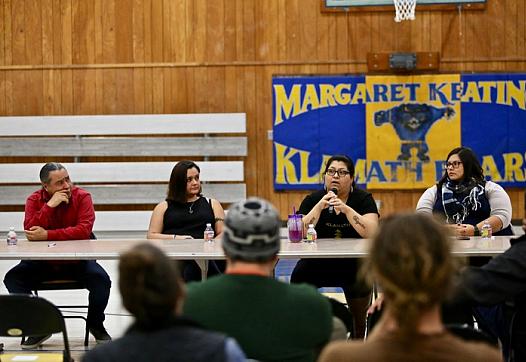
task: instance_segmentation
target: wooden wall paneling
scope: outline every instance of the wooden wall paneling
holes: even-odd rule
[[[207,31],[206,38],[206,59],[210,62],[220,62],[224,61],[225,40],[224,35],[225,26],[224,21],[224,0],[217,0],[215,1],[208,1],[206,5],[206,27]]]
[[[256,71],[257,67],[253,66],[246,66],[243,75],[244,80],[243,89],[244,104],[243,106],[244,110],[247,115],[248,154],[245,160],[245,179],[247,186],[247,195],[252,196],[258,196],[266,198],[270,198],[270,194],[258,193],[257,182],[258,176],[259,176],[257,152],[258,148],[257,127],[257,123],[259,119],[259,115],[257,113],[257,105],[258,101],[256,98],[257,94]],[[265,167],[263,164],[261,167]]]
[[[72,64],[89,64],[95,62],[94,53],[94,37],[93,28],[94,16],[92,3],[87,1],[75,1],[72,5],[72,26],[73,30],[72,35],[72,41],[75,45],[72,49]]]
[[[43,110],[43,74],[42,70],[32,70],[26,76],[27,88],[27,93],[23,99],[26,104],[26,111],[28,115],[35,114],[41,114]]]
[[[72,76],[73,88],[73,114],[90,114],[94,108],[95,94],[95,78],[93,77],[93,73],[88,73],[88,70],[82,69],[78,69],[73,72]]]
[[[209,105],[207,97],[208,97],[210,91],[208,81],[208,71],[206,67],[198,67],[194,69],[194,87],[193,91],[194,97],[194,112],[201,113],[205,113],[209,112],[208,104]]]
[[[26,38],[25,9],[25,0],[12,0],[11,5],[12,30],[11,33],[11,46],[12,58],[13,64],[27,64],[26,52],[25,45]]]
[[[133,101],[134,97],[134,73],[133,69],[127,68],[122,68],[115,71],[116,81],[116,105],[115,112],[119,114],[129,114],[133,113],[134,109]]]
[[[132,69],[133,75],[133,109],[132,113],[137,114],[147,114],[146,109],[146,99],[145,95],[146,91],[145,86],[145,75],[146,71],[144,68]]]
[[[49,64],[63,64],[62,53],[62,14],[61,16],[62,8],[60,2],[57,0],[52,0],[51,6],[52,20],[51,18],[52,26],[52,56],[45,55],[44,58],[51,58],[51,62]],[[45,49],[42,51],[46,51]]]
[[[7,113],[6,92],[7,81],[6,80],[6,72],[4,71],[0,71],[0,114],[2,115],[6,115]]]
[[[185,16],[187,20],[185,28],[185,51],[186,57],[185,61],[190,62],[195,61],[195,35],[196,27],[195,23],[197,19],[196,14],[196,3],[193,1],[185,1]]]
[[[256,123],[255,139],[257,143],[257,181],[257,189],[258,195],[271,195],[270,200],[275,203],[276,199],[273,194],[272,165],[272,142],[267,137],[267,131],[272,129],[272,110],[271,83],[273,67],[258,67],[256,70],[256,110],[257,114]]]
[[[8,65],[12,65],[12,42],[13,38],[12,34],[13,30],[12,13],[11,0],[4,0],[2,8],[3,8],[3,48],[4,46],[3,55],[3,63],[1,64]]]
[[[286,24],[285,28],[286,34],[286,60],[291,61],[297,61],[299,58],[301,53],[300,32],[300,22],[301,18],[299,17],[300,11],[300,5],[298,0],[287,0],[285,9],[286,17]]]
[[[112,114],[116,113],[117,93],[117,84],[116,73],[115,69],[102,69],[102,87],[103,91],[102,98],[102,114]]]
[[[383,40],[386,37],[392,36],[392,30],[387,30],[386,33],[379,33],[379,28],[373,29],[373,24],[389,26],[387,25],[391,22],[387,21],[379,20],[383,14],[377,13],[359,13],[349,15],[347,23],[349,27],[349,40],[353,44],[349,43],[349,58],[352,60],[367,58],[367,53],[373,49],[373,38],[378,37]],[[381,41],[376,44],[381,48],[384,46]]]
[[[255,59],[256,26],[255,9],[255,4],[257,0],[243,0],[242,3],[243,8],[242,15],[242,47],[239,61],[250,61]]]
[[[54,59],[55,63],[62,64],[72,64],[72,35],[73,31],[72,26],[72,7],[71,0],[65,0],[58,3],[60,20],[57,25],[60,26],[58,35],[60,43],[59,51],[60,61],[56,58]],[[65,69],[61,71],[60,84],[61,99],[60,110],[60,114],[73,114],[73,86],[72,69]]]
[[[186,75],[186,68],[177,67],[171,69],[171,80],[173,85],[171,93],[171,101],[172,105],[171,109],[174,110],[170,113],[185,113],[188,108],[188,104],[187,95],[188,93]]]
[[[42,20],[42,64],[49,65],[54,63],[54,29],[53,20],[55,16],[53,12],[53,5],[52,0],[41,0],[41,7],[40,11]]]
[[[299,22],[299,29],[300,55],[301,59],[317,59],[317,50],[318,42],[317,44],[318,24],[318,17],[320,13],[318,5],[310,2],[309,4],[302,4],[301,10],[298,14]]]
[[[237,52],[237,45],[238,33],[241,32],[237,22],[237,5],[238,1],[234,0],[226,0],[224,3],[224,51],[223,53],[224,61],[231,62],[236,60]]]
[[[115,0],[114,14],[115,30],[116,63],[133,63],[133,57],[133,0]]]
[[[191,67],[185,68],[186,84],[186,98],[187,106],[186,111],[189,113],[196,113],[196,94],[195,87],[196,89],[195,78],[195,69],[197,68]]]
[[[34,1],[27,1],[24,6],[25,28],[25,47],[27,64],[42,64],[42,31],[41,6],[40,2]],[[43,108],[42,105],[42,71],[36,70],[29,72],[26,76],[27,87],[28,91],[24,100],[26,104],[25,114],[40,114]]]
[[[207,44],[207,0],[193,0],[192,2],[194,7],[193,20],[194,29],[192,34],[193,38],[188,38],[189,42],[193,43],[194,52],[192,61],[197,62],[203,62],[207,61],[207,48],[210,44]]]
[[[186,48],[186,39],[187,19],[186,15],[187,1],[174,1],[171,10],[173,13],[172,23],[173,40],[173,44],[174,54],[173,61],[180,63],[187,61]]]
[[[172,83],[172,77],[173,69],[166,66],[163,70],[163,109],[162,113],[173,113],[174,101],[173,97],[172,89],[177,86]]]
[[[5,60],[5,37],[6,31],[5,27],[6,19],[10,18],[4,14],[4,9],[5,7],[3,2],[0,2],[0,65],[6,65]]]
[[[507,25],[505,29],[505,35],[508,29],[508,26],[515,26],[517,29],[517,50],[515,53],[517,56],[523,59],[526,57],[526,23],[523,21],[526,17],[526,2],[520,0],[517,4],[517,9],[516,16],[511,24]],[[522,67],[516,69],[525,69],[523,61]]]
[[[163,113],[164,105],[164,68],[153,68],[152,71],[152,113]]]
[[[60,5],[59,15],[60,13],[60,23],[59,21],[60,29],[59,33],[60,35],[60,44],[61,42],[60,51],[60,64],[72,64],[72,35],[73,31],[72,26],[72,11],[71,0],[65,0],[60,2],[59,7]],[[59,61],[55,58],[55,64]]]
[[[7,6],[4,2],[0,2],[0,65],[7,65],[6,48],[6,39],[8,36],[10,37],[11,32],[7,30],[8,24],[10,27],[10,16],[5,11]],[[6,77],[6,71],[0,71],[0,114],[7,114],[6,91],[7,84]]]
[[[443,41],[440,51],[440,57],[458,59],[465,56],[465,43],[464,41],[465,37],[461,27],[461,21],[464,22],[464,12],[460,15],[456,12],[445,12],[440,15],[442,28],[441,31],[441,39],[447,39],[444,43]]]
[[[255,39],[255,57],[257,61],[271,61],[278,58],[278,31],[279,27],[278,22],[278,7],[276,2],[271,2],[267,3],[261,2],[256,2],[255,5],[256,28]],[[301,38],[297,40],[301,42]]]
[[[142,31],[139,26],[133,28],[136,32],[137,38],[137,50],[135,54],[136,56],[140,56],[140,39],[142,39],[144,52],[142,60],[135,60],[135,62],[152,62],[152,47],[153,41],[152,30],[153,32],[152,24],[153,20],[152,9],[152,0],[135,0],[139,3],[134,10],[137,12],[137,16],[135,18],[140,22],[140,15],[142,15]],[[142,4],[142,10],[139,5]]]
[[[330,38],[332,35],[330,32],[330,25],[332,17],[320,12],[318,12],[317,16],[316,14],[317,29],[316,33],[312,35],[314,39],[316,46],[316,55],[315,59],[317,59],[320,61],[326,61],[331,58],[329,58],[329,50]]]
[[[207,67],[208,91],[208,111],[213,113],[218,112],[224,112],[225,108],[225,67],[221,66],[217,67]]]
[[[151,59],[146,61],[153,62],[163,62],[163,54],[164,36],[163,31],[164,27],[163,24],[164,20],[163,13],[163,1],[151,0],[151,29],[150,33],[151,37]]]
[[[175,48],[174,50],[175,42],[174,38],[175,28],[180,24],[174,24],[174,18],[173,16],[175,1],[164,1],[162,6],[163,10],[163,18],[162,22],[163,26],[162,32],[163,36],[163,53],[162,62],[170,62],[174,61],[175,57]]]
[[[145,17],[147,16],[144,12],[144,1],[140,0],[134,0],[132,5],[131,24],[131,38],[132,58],[130,62],[137,63],[145,63]]]
[[[242,89],[238,85],[238,77],[239,79],[238,72],[242,74],[242,69],[234,66],[226,66],[224,70],[224,85],[225,89],[224,112],[237,112],[243,107],[240,107],[239,99],[242,93]]]
[[[145,2],[141,0],[134,0],[132,7],[132,25],[131,29],[132,49],[132,61],[135,63],[145,63],[145,43],[146,33],[145,34],[146,25],[145,27],[146,18],[150,14],[145,14],[144,9]],[[133,84],[133,108],[131,113],[140,114],[145,114],[146,105],[145,88],[145,68],[136,68],[132,70]]]
[[[115,6],[115,1],[103,1],[101,10],[102,42],[102,63],[109,64],[115,64],[117,58],[116,35]],[[102,97],[102,104],[103,114],[112,114],[116,112],[117,93],[116,84],[116,71],[112,68],[104,68],[102,71],[102,88],[103,92]]]
[[[7,114],[6,93],[6,72],[4,71],[0,71],[0,115],[3,115]]]
[[[276,61],[285,61],[287,58],[287,38],[288,40],[287,28],[288,18],[287,20],[286,6],[287,0],[277,0],[277,12],[276,16],[277,34],[276,44],[277,48]]]
[[[240,111],[245,112],[245,100],[246,96],[244,85],[245,87],[245,73],[247,69],[244,67],[236,67],[235,71],[236,85],[237,96],[235,100],[236,104],[236,111]],[[247,125],[251,121],[247,114]],[[227,98],[229,95],[227,92]]]
[[[409,51],[414,51],[423,49],[426,39],[426,29],[424,28],[425,18],[420,16],[414,21],[409,21],[410,29],[410,34],[411,34]],[[417,15],[423,15],[422,13]]]
[[[503,56],[509,56],[512,55],[504,51],[507,49],[505,44],[509,41],[513,42],[515,31],[514,29],[505,29],[506,21],[506,17],[512,15],[506,12],[506,4],[511,3],[515,3],[515,1],[507,1],[501,4],[497,2],[489,2],[487,5],[487,11],[491,16],[486,26],[487,28],[491,26],[491,31],[487,31],[487,37],[489,37],[489,55],[492,59],[499,58]],[[505,63],[501,61],[495,61],[490,64],[490,70],[500,72],[505,70]]]
[[[335,35],[336,41],[335,45],[336,49],[335,56],[333,59],[341,61],[349,59],[349,52],[348,48],[349,44],[348,37],[349,39],[349,24],[348,19],[350,15],[348,14],[342,14],[342,16],[338,16],[334,19],[336,23],[336,33]],[[365,39],[368,36],[364,36]]]
[[[61,73],[61,105],[60,114],[74,114],[73,105],[73,73],[71,69],[64,69]]]
[[[412,21],[404,21],[400,23],[393,22],[395,26],[395,33],[396,35],[394,40],[395,50],[401,52],[408,52],[412,50],[412,36],[414,35],[411,31]]]
[[[53,115],[59,112],[55,110],[55,108],[57,103],[61,103],[55,99],[57,95],[55,91],[55,79],[54,79],[59,72],[54,70],[48,69],[50,70],[42,70],[43,78],[42,82],[43,86],[43,92],[42,96],[43,100],[43,107],[42,112],[46,115]],[[60,98],[60,93],[58,95]],[[0,112],[1,114],[5,113]]]
[[[50,72],[51,82],[53,83],[49,86],[52,87],[52,99],[50,99],[50,102],[53,102],[53,114],[63,114],[62,109],[62,75],[63,71],[59,70],[54,70]]]

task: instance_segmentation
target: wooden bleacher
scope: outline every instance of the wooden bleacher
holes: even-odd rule
[[[94,230],[98,237],[103,233],[137,236],[146,233],[153,205],[164,199],[171,170],[177,161],[184,158],[194,160],[200,167],[204,194],[226,204],[231,203],[246,197],[246,186],[244,182],[244,158],[247,154],[246,118],[244,113],[228,114],[194,114],[62,116],[0,117],[0,159],[7,160],[0,164],[0,231],[6,231],[12,225],[18,232],[23,230],[23,206],[28,195],[39,187],[38,172],[45,162],[31,162],[36,158],[63,163],[75,184],[89,191],[95,203],[96,219]]]

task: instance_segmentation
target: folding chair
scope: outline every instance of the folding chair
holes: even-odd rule
[[[62,290],[79,289],[87,289],[84,283],[76,280],[52,280],[48,281],[44,281],[33,288],[33,293],[38,297],[38,291]],[[63,315],[63,318],[74,319],[81,319],[85,321],[84,346],[88,346],[89,338],[89,328],[88,324],[87,317],[80,315]],[[86,305],[57,305],[56,307],[60,309],[72,309],[84,308],[86,309],[90,306]]]
[[[8,295],[0,295],[0,336],[10,337],[35,336],[45,335],[62,332],[64,347],[62,354],[59,355],[55,354],[59,361],[68,362],[72,361],[65,323],[62,315],[59,309],[50,302],[42,298],[29,295],[12,294]],[[10,354],[2,354],[1,359],[7,361],[14,356]],[[51,354],[46,354],[46,357],[51,357]],[[22,353],[17,354],[22,356]]]
[[[86,285],[82,282],[77,280],[70,279],[66,280],[50,280],[42,282],[33,288],[33,293],[38,297],[38,291],[65,290],[87,289]],[[84,346],[88,346],[89,338],[89,328],[87,319],[88,318],[80,315],[67,315],[62,318],[77,319],[83,319],[85,323]],[[79,308],[88,309],[90,305],[56,305],[60,309],[77,309]],[[94,233],[90,233],[90,240],[95,240],[97,239]]]

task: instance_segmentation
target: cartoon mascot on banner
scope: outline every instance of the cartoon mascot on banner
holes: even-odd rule
[[[425,104],[402,104],[387,110],[377,111],[374,115],[374,120],[375,126],[380,126],[386,123],[392,124],[401,142],[401,152],[397,160],[405,161],[411,158],[410,149],[417,148],[417,156],[420,161],[429,161],[429,157],[427,154],[429,148],[426,141],[426,136],[429,130],[434,123],[444,117],[449,120],[455,115],[454,109],[450,107],[438,108]]]

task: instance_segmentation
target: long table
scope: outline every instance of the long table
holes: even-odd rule
[[[204,279],[207,273],[209,260],[225,259],[220,241],[206,242],[201,239],[179,240],[118,239],[99,239],[95,240],[50,241],[30,242],[26,240],[20,240],[16,246],[9,246],[4,242],[0,244],[0,260],[86,260],[90,259],[105,260],[115,260],[119,258],[120,254],[137,244],[144,242],[149,242],[159,247],[171,258],[181,260],[195,260],[200,266]],[[361,258],[366,257],[371,241],[367,239],[320,239],[315,243],[292,243],[287,240],[281,240],[281,249],[278,255],[280,259],[321,258]],[[460,256],[494,256],[503,252],[510,247],[510,236],[500,236],[489,240],[478,237],[473,237],[468,240],[453,240],[453,254]]]

